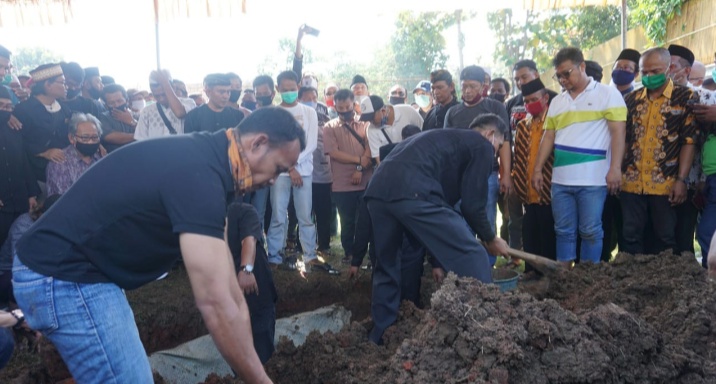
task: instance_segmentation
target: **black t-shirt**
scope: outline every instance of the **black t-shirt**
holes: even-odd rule
[[[450,103],[443,106],[439,105],[434,106],[428,113],[424,120],[422,130],[425,131],[433,129],[440,129],[444,127],[445,116],[450,108],[460,103],[453,97]]]
[[[227,241],[234,260],[236,271],[238,274],[241,263],[242,241],[249,236],[253,236],[257,242],[253,273],[256,279],[259,292],[259,295],[254,294],[246,295],[246,299],[250,309],[274,305],[278,297],[271,272],[268,263],[268,257],[261,241],[263,234],[258,215],[255,208],[252,205],[244,203],[234,203],[229,206],[227,216]]]
[[[226,129],[236,127],[245,116],[240,110],[229,107],[225,107],[221,112],[216,112],[210,109],[207,103],[190,111],[186,116],[184,122],[184,133],[190,133],[203,131],[214,132],[222,129]]]
[[[73,112],[78,112],[92,115],[99,119],[104,111],[106,113],[106,109],[103,104],[96,100],[93,100],[82,96],[78,96],[72,100],[62,101],[61,106],[69,108]]]
[[[125,289],[133,289],[152,281],[168,270],[180,256],[179,233],[194,233],[223,239],[227,200],[235,191],[228,158],[228,141],[225,131],[212,134],[204,133],[166,137],[132,143],[110,154],[87,170],[79,179],[33,226],[18,242],[18,256],[24,264],[36,272],[63,280],[81,283],[113,282]]]

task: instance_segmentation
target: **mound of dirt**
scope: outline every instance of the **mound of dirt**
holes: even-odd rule
[[[432,298],[430,310],[422,311],[407,303],[402,306],[399,321],[385,332],[385,346],[375,346],[366,340],[370,323],[357,323],[337,334],[311,335],[302,347],[283,342],[265,368],[275,383],[361,383],[370,382],[415,383],[443,382],[468,383],[711,383],[716,381],[716,335],[713,322],[716,317],[716,292],[693,257],[666,254],[648,256],[619,255],[613,264],[583,265],[552,277],[540,290],[506,293],[472,280],[450,275]],[[240,381],[230,378],[211,377],[210,383],[232,383]]]

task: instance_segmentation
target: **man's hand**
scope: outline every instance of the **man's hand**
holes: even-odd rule
[[[541,169],[538,171],[535,170],[533,173],[532,180],[532,185],[535,190],[540,191],[542,190],[543,184],[543,175]]]
[[[65,161],[65,157],[63,151],[60,149],[55,148],[51,148],[39,154],[38,156],[42,157],[50,161],[57,163],[62,163]]]
[[[9,127],[14,130],[21,130],[22,128],[22,123],[13,115],[11,115],[9,120],[8,123]]]
[[[362,172],[356,171],[353,174],[351,181],[353,185],[358,185],[361,183],[362,177]]]
[[[441,284],[444,279],[445,275],[445,271],[441,268],[437,267],[439,268],[432,268],[432,275],[434,279],[434,280],[437,284]]]
[[[716,105],[696,104],[692,106],[692,110],[696,119],[702,122],[716,122]]]
[[[243,271],[240,271],[237,276],[238,282],[242,290],[246,294],[251,294],[256,293],[258,296],[259,292],[256,280],[254,274],[250,274]]]
[[[608,192],[613,195],[616,195],[619,191],[621,187],[622,177],[621,171],[619,168],[611,167],[606,177]]]
[[[681,204],[686,200],[687,196],[687,190],[685,182],[676,180],[678,181],[674,181],[669,198],[669,202],[671,203],[671,206],[675,206]]]
[[[363,155],[360,159],[360,165],[365,169],[369,167],[372,163],[370,157],[364,156]]]
[[[351,280],[358,277],[359,267],[355,266],[350,266],[348,275],[348,279]]]
[[[13,92],[14,92],[16,96],[20,101],[24,101],[28,99],[30,94],[28,89],[23,87],[16,87],[18,88],[13,88]]]
[[[294,168],[288,172],[291,179],[291,183],[293,187],[295,187],[299,188],[303,186],[303,180],[300,174]]]
[[[495,256],[500,255],[507,257],[509,256],[508,254],[509,248],[508,244],[502,239],[496,236],[492,241],[485,243],[487,250],[490,254]]]
[[[113,118],[125,124],[132,126],[136,126],[137,123],[129,110],[122,110],[112,109],[111,113]]]
[[[305,24],[299,27],[297,39],[298,41],[303,40],[301,39],[305,36],[306,26]]]
[[[38,204],[36,198],[37,197],[31,197],[28,199],[29,207],[29,211],[33,211],[37,206]],[[2,205],[3,204],[0,204],[0,208]]]
[[[513,182],[511,177],[512,176],[508,174],[506,177],[502,177],[500,180],[500,193],[502,193],[506,195],[506,196],[513,192]]]

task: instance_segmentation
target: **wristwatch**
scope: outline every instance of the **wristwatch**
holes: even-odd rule
[[[245,265],[241,265],[239,269],[241,271],[243,271],[247,273],[248,274],[252,274],[254,267],[252,264],[249,264]]]
[[[356,171],[361,172],[362,172],[364,168],[363,169],[362,165],[357,165],[356,167]]]
[[[17,319],[17,323],[12,327],[16,329],[18,328],[22,325],[25,319],[24,315],[21,310],[17,309],[10,312],[10,314]]]

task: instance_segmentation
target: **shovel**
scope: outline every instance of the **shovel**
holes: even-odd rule
[[[509,247],[508,254],[512,257],[523,260],[531,265],[543,274],[547,274],[552,273],[559,270],[566,269],[564,265],[556,261],[540,256],[518,250],[513,249]]]

